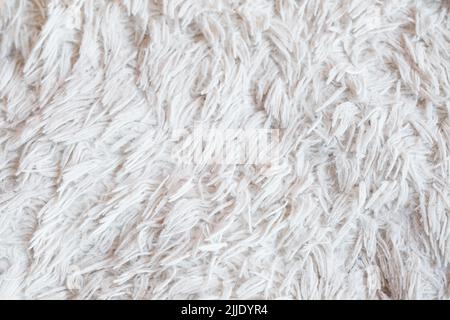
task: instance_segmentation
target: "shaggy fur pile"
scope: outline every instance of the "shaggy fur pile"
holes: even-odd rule
[[[450,18],[448,1],[397,0],[1,0],[0,5],[0,294],[1,298],[38,299],[148,299],[196,298],[392,299],[450,299]],[[198,125],[224,129],[280,129],[279,156],[272,164],[177,163],[171,154],[180,142],[172,133],[178,129],[192,130]]]

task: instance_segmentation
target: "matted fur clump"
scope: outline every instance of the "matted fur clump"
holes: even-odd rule
[[[390,299],[450,299],[449,277],[450,245],[450,23],[449,1],[273,0],[8,0],[0,2],[0,294],[1,298],[38,299],[150,299],[197,298]],[[216,140],[203,141],[200,150],[206,152],[199,161],[179,161],[178,152],[200,144],[189,135],[198,128],[239,133],[255,129],[276,133],[277,150],[268,161],[224,161],[210,156]]]

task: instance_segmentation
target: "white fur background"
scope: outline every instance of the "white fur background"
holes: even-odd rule
[[[0,0],[0,297],[27,299],[144,299],[197,298],[392,299],[450,299],[450,18],[448,1],[349,0]],[[193,127],[198,124],[221,128],[281,128],[281,154],[277,165],[178,165],[169,154],[177,142],[172,137],[173,129]]]

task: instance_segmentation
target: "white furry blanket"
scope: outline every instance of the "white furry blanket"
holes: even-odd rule
[[[38,299],[149,299],[196,298],[391,299],[450,299],[450,5],[448,1],[378,0],[0,0],[0,294],[1,298]],[[216,151],[220,140],[209,139],[222,132],[235,152],[241,136],[248,146],[259,146],[264,135],[277,147],[261,158],[226,159]]]

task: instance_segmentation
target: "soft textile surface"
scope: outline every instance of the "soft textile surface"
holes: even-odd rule
[[[387,299],[450,298],[449,280],[450,240],[450,5],[448,1],[358,0],[109,0],[1,0],[0,5],[0,294],[1,298],[40,299],[145,299],[200,298]],[[199,126],[222,130],[277,129],[279,152],[264,163],[180,162],[173,155],[184,139],[181,129],[191,132]]]

